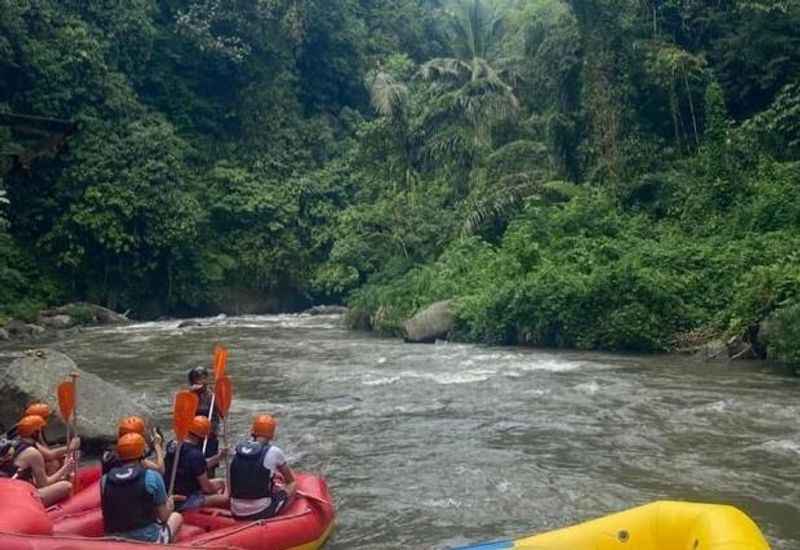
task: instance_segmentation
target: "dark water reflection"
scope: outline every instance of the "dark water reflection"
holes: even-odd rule
[[[345,331],[334,317],[271,316],[228,319],[208,327],[180,330],[175,323],[156,323],[89,331],[56,345],[87,369],[123,386],[167,415],[172,392],[185,381],[186,369],[196,364],[208,364],[212,345],[219,340],[230,348],[229,370],[235,390],[231,433],[243,434],[253,412],[270,411],[280,417],[279,442],[296,468],[323,473],[329,481],[339,509],[339,525],[329,549],[445,548],[457,544],[546,530],[661,498],[733,503],[751,514],[764,529],[775,549],[800,548],[797,465],[800,452],[798,381],[761,365],[704,365],[688,359],[669,357],[639,357],[484,348],[465,345],[412,346]]]

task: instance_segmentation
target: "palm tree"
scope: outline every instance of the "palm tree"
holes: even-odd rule
[[[448,11],[451,47],[455,57],[435,58],[422,65],[418,74],[425,80],[431,81],[442,93],[436,106],[439,112],[434,111],[435,118],[461,119],[469,125],[475,146],[489,145],[489,131],[494,124],[510,116],[518,110],[519,102],[512,89],[505,81],[496,65],[500,42],[503,36],[503,19],[501,14],[480,0],[457,0],[453,11]]]

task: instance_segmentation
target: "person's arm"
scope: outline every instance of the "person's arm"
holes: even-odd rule
[[[157,471],[163,476],[165,472],[165,453],[163,444],[163,440],[159,434],[156,431],[153,436],[153,444],[155,455],[155,461],[148,460],[144,460],[143,463],[146,468]]]
[[[158,519],[161,523],[166,523],[175,508],[174,505],[174,499],[171,495],[165,503],[160,505],[156,506],[156,511]]]
[[[68,448],[67,446],[63,446],[52,448],[46,446],[46,445],[36,442],[36,448],[41,454],[45,462],[49,462],[59,460],[67,454]]]
[[[47,476],[45,468],[45,462],[42,456],[39,452],[34,452],[26,451],[20,458],[20,466],[23,468],[27,466],[30,470],[34,484],[37,488],[43,488],[51,485],[66,478],[73,466],[73,462],[69,457],[64,463],[60,469],[50,476]]]
[[[296,492],[296,479],[294,476],[293,472],[286,462],[278,467],[278,470],[284,478],[285,484],[285,489],[288,495],[291,496]]]
[[[228,452],[228,448],[223,447],[219,449],[217,454],[213,456],[206,459],[207,469],[212,469],[218,466],[222,459],[222,457]]]
[[[203,493],[210,495],[219,493],[218,487],[211,483],[206,472],[201,475],[197,476],[197,480],[201,488]]]
[[[145,470],[145,483],[146,489],[152,496],[156,511],[157,519],[162,523],[166,523],[170,516],[174,510],[174,500],[172,496],[167,497],[166,489],[162,476],[154,472]]]

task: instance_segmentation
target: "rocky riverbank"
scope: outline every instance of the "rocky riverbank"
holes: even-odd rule
[[[391,308],[383,306],[372,312],[357,308],[350,309],[346,314],[346,323],[352,330],[373,331],[389,336],[400,336],[408,343],[433,343],[437,341],[456,340],[464,339],[458,332],[458,306],[456,300],[444,300],[421,308],[406,318],[393,316]],[[696,357],[704,361],[769,360],[782,361],[771,346],[770,337],[782,329],[777,319],[763,320],[741,332],[719,332],[698,330],[676,336],[671,352]],[[525,342],[524,334],[520,336],[519,342]]]
[[[60,307],[41,310],[33,319],[10,319],[0,325],[0,342],[14,340],[29,341],[34,342],[48,339],[62,337],[71,332],[77,331],[84,327],[123,324],[130,322],[126,313],[119,313],[98,305],[86,303],[72,303]]]

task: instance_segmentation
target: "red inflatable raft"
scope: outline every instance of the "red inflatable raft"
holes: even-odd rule
[[[158,546],[104,537],[102,515],[99,505],[99,469],[89,468],[81,471],[80,476],[84,489],[64,503],[45,510],[32,486],[26,483],[12,480],[0,480],[0,500],[3,504],[3,512],[0,516],[0,549],[5,550],[141,550]],[[320,478],[306,474],[297,474],[297,487],[300,494],[277,518],[252,522],[235,521],[227,510],[207,509],[184,513],[184,524],[172,548],[209,548],[219,550],[315,550],[323,546],[332,531],[335,514],[327,484]]]

